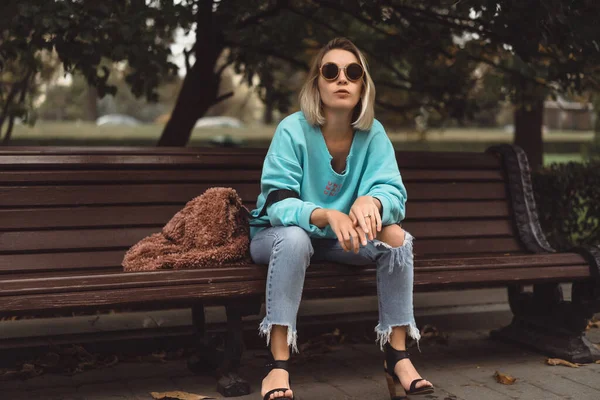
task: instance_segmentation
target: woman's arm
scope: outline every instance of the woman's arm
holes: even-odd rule
[[[369,146],[367,157],[367,164],[359,189],[359,195],[365,195],[374,197],[381,214],[382,225],[388,225],[400,222],[405,218],[405,205],[407,198],[407,193],[399,171],[395,155],[395,151],[391,142],[381,127],[382,130],[375,134]]]

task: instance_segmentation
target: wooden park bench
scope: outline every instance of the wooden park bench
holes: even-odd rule
[[[213,186],[234,187],[250,210],[255,207],[265,149],[173,148],[112,148],[8,147],[0,150],[0,316],[41,315],[65,311],[136,308],[192,307],[193,322],[200,337],[204,334],[204,305],[225,305],[228,318],[228,337],[224,360],[219,368],[218,390],[227,397],[249,393],[249,386],[236,372],[242,353],[242,316],[257,314],[264,297],[266,266],[248,265],[211,269],[124,273],[120,265],[125,251],[140,239],[158,231],[185,203]],[[514,318],[511,324],[491,335],[533,346],[548,355],[578,362],[590,362],[599,358],[599,351],[582,337],[588,320],[597,309],[600,254],[599,248],[580,248],[568,253],[556,253],[546,241],[538,223],[526,157],[519,148],[502,144],[482,153],[397,152],[397,159],[409,196],[404,228],[415,236],[415,291],[426,291],[507,286]],[[308,269],[303,297],[340,297],[376,294],[375,266],[353,267],[331,263]],[[573,282],[572,301],[563,301],[560,282]]]

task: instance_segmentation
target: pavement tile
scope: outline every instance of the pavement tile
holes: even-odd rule
[[[352,398],[329,383],[314,382],[313,383],[299,384],[294,386],[294,395],[297,400],[314,400],[318,399],[337,400],[349,400]]]
[[[590,383],[594,383],[600,378],[593,375],[583,385],[560,375],[560,369],[571,370],[581,373],[582,368],[573,369],[565,367],[551,366],[531,362],[518,365],[514,365],[506,366],[502,371],[541,389],[542,390],[557,396],[562,399],[571,399],[575,400],[582,399],[596,399],[600,398],[600,392],[588,386]]]
[[[76,374],[71,377],[73,383],[77,386],[85,385],[89,384],[110,382],[118,380],[120,375],[117,372],[119,371],[114,367],[110,367],[106,368],[103,368],[85,371],[85,372]]]
[[[420,374],[434,383],[436,390],[432,395],[420,396],[421,400],[445,400],[566,399],[575,400],[600,399],[600,364],[589,364],[576,369],[559,366],[549,366],[544,363],[546,357],[514,345],[490,340],[485,332],[474,331],[470,332],[451,332],[448,345],[423,342],[420,353],[415,346],[410,348],[411,358]],[[187,368],[186,360],[180,359],[161,363],[124,362],[110,368],[88,371],[72,376],[46,374],[24,381],[0,382],[0,400],[38,399],[43,400],[151,400],[150,392],[179,390],[223,399],[216,390],[216,382],[213,377],[193,375]],[[383,354],[375,344],[361,343],[349,344],[334,346],[330,352],[294,355],[291,364],[291,383],[297,399],[360,399],[389,400],[383,369]],[[264,350],[252,350],[244,353],[239,375],[250,383],[252,392],[239,400],[259,399],[260,385],[265,373],[264,364],[268,353]],[[503,385],[496,382],[492,375],[497,370],[518,378],[516,385]]]
[[[180,390],[172,378],[162,377],[146,377],[148,378],[127,379],[122,382],[126,386],[128,393],[130,393],[132,399],[139,400],[147,400],[152,398],[150,394],[152,392],[162,392]],[[192,392],[192,388],[186,387],[186,392]]]
[[[173,382],[173,389],[169,390],[176,390],[207,396],[212,396],[216,398],[223,397],[216,391],[216,381],[213,377],[197,376],[191,377],[170,378]],[[244,375],[242,379],[247,379]],[[252,384],[252,383],[249,379],[248,382]]]
[[[21,391],[1,392],[1,399],[12,400],[74,400],[77,398],[76,393],[76,387],[62,387],[52,388],[48,387],[29,391]]]
[[[72,387],[76,386],[73,380],[73,376],[66,375],[62,375],[50,373],[46,373],[22,382],[26,385],[26,390],[34,390],[46,388],[67,387]]]
[[[389,393],[385,381],[381,380],[381,382],[366,378],[356,377],[354,379],[342,380],[344,381],[337,380],[334,382],[329,383],[348,396],[353,399],[382,399],[389,400]]]
[[[128,388],[125,382],[110,382],[108,383],[97,383],[84,385],[77,388],[77,397],[80,397],[86,400],[117,400],[130,399],[133,397],[133,393]]]
[[[117,378],[127,377],[129,379],[144,378],[154,376],[165,376],[170,375],[169,371],[172,369],[180,370],[183,368],[181,364],[185,365],[185,361],[181,360],[174,360],[163,363],[155,362],[157,363],[149,363],[127,362],[120,363],[111,368],[112,371]]]
[[[437,394],[438,389],[465,400],[503,400],[513,398],[495,390],[482,383],[478,382],[458,373],[454,370],[438,370],[428,376],[428,379],[435,385]]]
[[[516,369],[514,364],[510,365],[499,364],[496,368],[490,367],[477,367],[457,368],[455,371],[459,374],[463,375],[469,379],[484,385],[496,391],[513,398],[558,400],[564,398],[529,382],[528,378],[522,374]],[[496,371],[515,377],[518,380],[512,385],[505,385],[497,382],[494,376]],[[540,367],[538,364],[526,363],[528,369],[536,369]],[[522,369],[525,365],[521,365]]]
[[[589,364],[591,365],[585,365],[578,368],[573,368],[561,366],[544,366],[544,370],[555,375],[571,380],[581,385],[585,385],[598,391],[598,398],[600,398],[600,369],[600,365]]]

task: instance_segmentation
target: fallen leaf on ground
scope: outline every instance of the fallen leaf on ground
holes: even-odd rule
[[[443,344],[447,345],[449,336],[447,333],[443,333],[438,330],[435,326],[427,324],[421,330],[421,343],[427,343],[431,342],[436,343]]]
[[[152,392],[150,393],[153,398],[157,400],[166,400],[170,399],[183,400],[197,400],[210,399],[214,399],[214,397],[200,395],[179,391],[172,392]]]
[[[495,376],[497,382],[506,385],[511,385],[515,383],[517,379],[508,375],[496,371],[494,375],[494,378]]]
[[[554,358],[548,358],[545,362],[549,365],[555,366],[558,365],[562,365],[574,368],[577,368],[583,364],[576,363],[572,363],[562,359]]]
[[[43,373],[43,369],[35,366],[34,364],[30,364],[26,363],[27,364],[23,364],[21,370],[5,370],[7,369],[0,370],[0,381],[6,380],[17,379],[26,379],[41,375]]]
[[[592,318],[588,323],[586,330],[588,330],[592,328],[600,328],[600,320],[597,320],[596,318]]]

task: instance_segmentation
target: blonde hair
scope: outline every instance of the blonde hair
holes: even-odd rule
[[[334,49],[339,49],[348,51],[356,56],[364,70],[361,98],[353,110],[352,119],[352,126],[357,129],[362,130],[368,130],[371,128],[374,118],[375,86],[369,73],[367,63],[365,58],[357,47],[348,38],[335,38],[325,45],[315,57],[313,61],[305,82],[300,92],[299,98],[300,108],[308,122],[313,125],[324,126],[325,120],[322,110],[322,103],[318,85],[319,70],[321,65],[322,60],[326,53]]]

